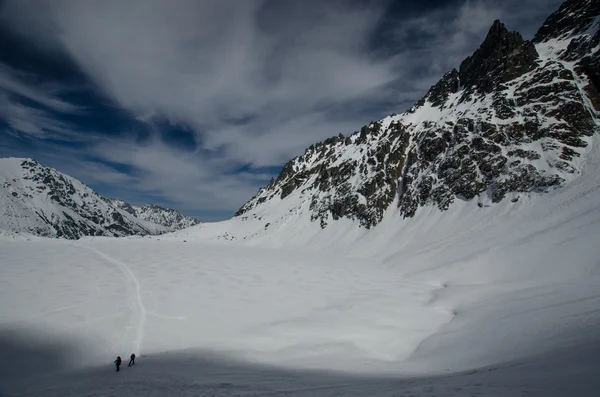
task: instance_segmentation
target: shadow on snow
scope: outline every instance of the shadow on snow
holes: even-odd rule
[[[221,353],[202,351],[169,352],[138,357],[134,368],[123,366],[120,373],[116,373],[112,362],[92,368],[74,370],[69,368],[72,359],[83,352],[76,342],[37,336],[31,331],[21,330],[0,331],[0,396],[46,396],[161,395],[239,395],[250,396],[273,395],[312,396],[345,395],[392,396],[462,396],[466,395],[503,396],[525,395],[532,396],[597,396],[600,390],[600,337],[596,342],[554,350],[534,357],[459,373],[419,377],[381,377],[318,371],[286,369],[240,361]]]

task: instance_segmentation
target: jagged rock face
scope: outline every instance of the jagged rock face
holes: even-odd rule
[[[586,147],[589,139],[598,129],[597,119],[580,93],[580,87],[586,84],[571,65],[544,53],[541,58],[533,44],[523,41],[520,35],[508,32],[504,26],[496,21],[480,49],[462,63],[459,74],[446,75],[444,79],[457,78],[464,87],[462,92],[447,90],[439,97],[435,86],[410,113],[416,114],[428,105],[446,112],[440,115],[437,120],[425,120],[413,130],[416,143],[410,150],[403,180],[403,193],[399,200],[400,209],[405,216],[412,216],[420,205],[434,204],[444,211],[457,197],[468,200],[485,194],[494,202],[500,201],[510,192],[544,191],[553,186],[560,186],[570,174],[577,173],[576,161],[581,155],[580,149]],[[581,40],[590,37],[586,36],[567,40]]]
[[[11,232],[23,232],[48,237],[57,237],[71,239],[77,239],[83,236],[119,236],[159,234],[171,231],[171,228],[141,219],[129,212],[135,208],[121,201],[117,204],[102,197],[79,181],[55,170],[41,165],[33,159],[0,159],[0,229]]]
[[[562,43],[567,43],[566,48],[557,51],[556,55],[560,60],[573,63],[575,72],[586,77],[588,82],[584,89],[596,111],[600,111],[600,12],[600,2],[593,0],[570,0],[563,3],[559,10],[550,16],[534,37],[534,43],[542,45],[556,45]]]
[[[401,124],[388,122],[374,122],[349,138],[335,137],[311,147],[302,155],[287,163],[277,179],[259,192],[255,197],[238,211],[235,216],[240,215],[260,204],[277,197],[284,199],[293,192],[303,187],[302,192],[310,203],[311,216],[312,220],[319,220],[324,228],[330,215],[335,220],[345,217],[359,221],[362,226],[370,227],[381,221],[384,211],[394,200],[404,163],[404,153],[409,140],[408,134]]]
[[[497,20],[491,28],[484,42],[476,52],[461,63],[458,77],[461,85],[465,87],[465,98],[475,89],[482,93],[492,92],[500,84],[508,82],[535,68],[538,54],[533,44],[524,40],[518,32],[509,32],[503,24]]]
[[[593,22],[600,14],[600,3],[596,0],[566,0],[557,11],[548,17],[542,26],[535,35],[533,41],[535,43],[539,43],[547,41],[551,39],[564,38],[571,36],[577,36],[585,34]]]
[[[154,204],[138,206],[132,205],[121,200],[110,198],[104,198],[105,201],[130,214],[137,218],[157,224],[165,227],[172,231],[178,230],[196,225],[200,223],[198,219],[194,217],[185,216],[173,209],[167,208]]]
[[[433,86],[431,88],[426,96],[416,103],[412,110],[422,107],[428,100],[435,107],[442,109],[446,109],[447,102],[450,95],[458,92],[460,88],[460,82],[459,73],[456,69],[452,69],[450,72],[446,73],[440,81]]]
[[[135,207],[125,201],[112,198],[103,198],[105,202],[106,202],[134,216],[136,216],[136,211]]]
[[[278,197],[282,199],[298,191],[302,200],[310,200],[311,220],[320,219],[322,226],[341,217],[359,220],[361,225],[370,227],[381,221],[383,214],[395,199],[404,217],[413,216],[419,207],[432,204],[445,211],[457,199],[499,202],[509,194],[542,192],[559,187],[576,176],[586,147],[594,134],[600,132],[597,111],[600,100],[597,89],[599,34],[598,2],[569,1],[544,24],[533,43],[525,41],[518,33],[510,32],[498,20],[494,23],[480,48],[462,63],[459,70],[452,69],[408,112],[370,124],[347,138],[332,138],[307,150],[305,154],[289,162],[278,177],[238,211],[237,216]],[[576,8],[580,16],[571,15]]]
[[[178,230],[196,225],[200,223],[200,221],[193,217],[185,216],[175,210],[152,204],[149,205],[137,206],[131,206],[131,208],[134,212],[134,214],[137,218],[152,222],[166,227],[172,230]]]

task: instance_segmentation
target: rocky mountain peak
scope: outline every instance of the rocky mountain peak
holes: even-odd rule
[[[312,221],[320,221],[321,227],[341,218],[351,219],[368,228],[378,224],[394,201],[401,216],[412,217],[420,207],[434,205],[444,212],[457,200],[475,200],[482,209],[506,199],[517,202],[522,195],[540,194],[563,186],[578,175],[585,161],[586,149],[600,131],[600,84],[600,42],[598,1],[569,0],[539,30],[556,39],[541,43],[525,41],[519,33],[511,32],[499,21],[494,22],[481,46],[456,69],[450,70],[407,112],[370,123],[348,137],[334,137],[308,148],[305,153],[288,162],[279,176],[235,213],[248,219],[275,203],[277,209],[289,208],[288,213],[279,220],[270,219],[269,225],[283,224],[307,212]],[[576,10],[584,10],[581,19]]]
[[[468,89],[476,85],[481,93],[489,93],[500,84],[510,81],[534,69],[539,56],[534,45],[530,42],[524,40],[518,32],[509,32],[505,25],[497,19],[490,29],[486,38],[479,48],[474,54],[463,61],[460,66],[459,73],[460,84]]]

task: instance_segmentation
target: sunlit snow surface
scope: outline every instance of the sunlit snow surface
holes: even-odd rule
[[[481,208],[474,202],[458,203],[446,212],[424,207],[414,218],[403,220],[390,210],[383,223],[369,232],[342,220],[323,230],[300,212],[288,215],[285,203],[274,201],[257,213],[218,224],[206,224],[165,236],[138,238],[90,238],[74,242],[13,235],[0,235],[0,395],[214,395],[478,395],[596,396],[600,387],[600,199],[597,139],[579,177],[560,190]],[[118,354],[126,359],[132,350],[138,354],[138,364],[116,375],[111,363]]]
[[[456,394],[513,395],[527,390],[531,395],[593,395],[598,389],[600,322],[600,195],[598,178],[588,170],[568,187],[545,196],[484,208],[465,202],[447,212],[425,209],[413,219],[401,221],[392,214],[375,231],[346,233],[344,223],[321,231],[317,224],[280,224],[265,232],[263,220],[233,220],[222,224],[201,226],[163,237],[115,239],[93,238],[74,242],[6,235],[0,238],[0,347],[3,351],[0,391],[4,395],[101,395],[154,392],[158,395],[217,393],[224,395],[259,395],[271,392],[298,395]],[[110,362],[118,355],[126,358],[132,350],[139,354],[137,367],[115,374]],[[39,377],[58,371],[65,375]]]

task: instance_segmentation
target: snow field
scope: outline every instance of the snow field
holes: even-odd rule
[[[481,209],[472,203],[457,203],[454,210],[444,213],[428,208],[402,223],[392,214],[372,232],[346,233],[334,226],[323,230],[273,224],[280,229],[262,232],[264,220],[244,221],[237,219],[216,225],[203,225],[166,236],[122,239],[91,238],[74,242],[45,239],[0,239],[0,301],[0,330],[32,329],[70,337],[85,354],[73,361],[79,367],[111,362],[115,354],[127,355],[131,351],[150,356],[161,353],[198,349],[226,354],[249,362],[294,367],[371,373],[422,374],[456,372],[527,357],[572,344],[593,343],[600,320],[600,246],[596,243],[600,230],[599,181],[584,173],[588,183],[574,183],[572,189],[555,191],[547,197],[521,198],[516,211],[510,204]],[[238,237],[232,242],[218,238],[225,234]],[[297,246],[302,242],[319,242],[318,246]],[[255,244],[280,246],[276,249],[260,247]],[[255,237],[244,240],[242,233]]]
[[[315,254],[323,252],[345,256],[369,264],[368,271],[385,272],[399,290],[411,285],[433,286],[423,307],[435,307],[449,314],[448,322],[413,346],[413,351],[408,358],[386,363],[386,370],[424,373],[465,370],[520,358],[574,343],[586,343],[598,333],[593,331],[600,324],[600,247],[597,242],[600,234],[600,179],[597,173],[599,154],[598,141],[595,137],[589,147],[589,156],[577,178],[564,188],[554,189],[543,195],[515,194],[516,203],[508,199],[499,204],[479,207],[475,202],[458,201],[445,213],[431,207],[421,208],[414,218],[402,219],[396,212],[393,203],[381,224],[369,231],[350,226],[348,219],[333,223],[323,230],[318,225],[307,220],[300,193],[294,192],[288,199],[298,201],[297,212],[290,213],[283,201],[275,200],[247,214],[247,219],[238,218],[216,224],[206,224],[167,235],[162,239],[185,240],[190,244],[209,241],[221,244],[223,248],[246,246],[291,247],[295,250]],[[412,320],[407,322],[390,340],[404,340]],[[404,300],[398,300],[397,305],[404,306]]]
[[[97,239],[70,243],[52,240],[0,243],[1,279],[13,288],[2,288],[2,327],[41,327],[53,329],[57,333],[74,331],[85,335],[82,348],[104,363],[118,354],[124,355],[131,350],[144,354],[192,348],[234,352],[247,359],[263,362],[291,362],[313,367],[332,368],[359,367],[373,361],[395,361],[407,358],[422,339],[433,333],[453,315],[442,307],[429,304],[438,286],[400,280],[394,273],[378,267],[374,262],[313,253],[243,247],[224,247],[207,244],[187,244],[177,240],[132,239]],[[10,296],[20,296],[18,301],[10,301]],[[340,366],[348,357],[353,361]]]
[[[22,345],[15,354],[39,356],[51,347],[63,351],[65,366],[38,369],[28,362],[20,369],[0,368],[0,392],[10,395],[106,395],[153,392],[163,395],[241,395],[287,394],[292,395],[473,395],[593,396],[599,385],[594,375],[600,368],[600,287],[600,178],[597,173],[598,143],[596,138],[580,176],[566,187],[541,196],[518,195],[519,201],[481,208],[474,202],[459,202],[443,214],[434,208],[422,208],[414,218],[403,220],[391,209],[382,223],[370,231],[348,227],[348,220],[335,223],[325,229],[306,221],[301,212],[291,213],[278,200],[247,218],[199,226],[160,237],[90,238],[74,242],[12,235],[0,235],[0,345]],[[114,379],[110,364],[117,354],[125,357],[135,349],[141,365]],[[54,370],[69,371],[60,377],[38,377]],[[347,375],[327,374],[339,370]]]

